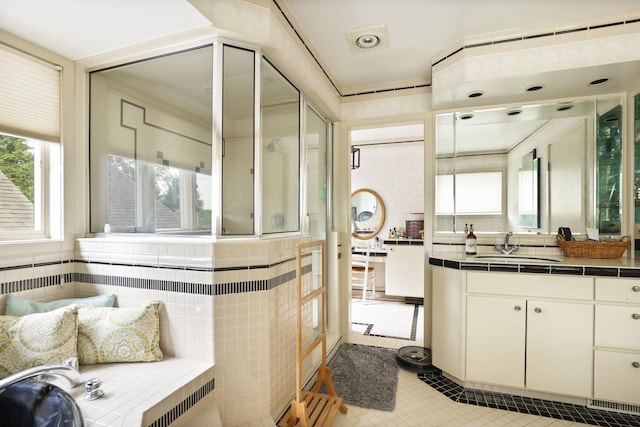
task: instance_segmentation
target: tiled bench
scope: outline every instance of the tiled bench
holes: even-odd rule
[[[98,376],[102,382],[104,397],[91,401],[83,399],[85,391],[83,385],[70,390],[66,382],[59,380],[53,381],[75,398],[82,412],[87,427],[100,426],[121,427],[145,426],[162,427],[167,426],[184,414],[201,399],[214,390],[214,372],[213,364],[178,358],[169,358],[158,362],[140,363],[120,363],[96,365],[82,365],[80,369],[85,381]]]

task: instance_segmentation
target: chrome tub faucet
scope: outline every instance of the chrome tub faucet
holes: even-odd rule
[[[72,389],[84,383],[82,376],[75,366],[73,361],[68,360],[63,364],[57,364],[41,365],[30,368],[9,376],[0,380],[0,391],[10,385],[29,378],[33,378],[45,376],[52,376],[64,378]]]

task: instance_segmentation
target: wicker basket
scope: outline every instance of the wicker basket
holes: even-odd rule
[[[625,251],[630,245],[630,236],[623,236],[620,241],[606,241],[600,242],[578,241],[565,241],[561,235],[557,235],[557,242],[566,257],[579,258],[589,258],[612,259],[621,257]]]

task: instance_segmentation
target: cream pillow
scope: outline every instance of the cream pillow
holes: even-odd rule
[[[67,358],[77,357],[77,306],[73,305],[45,313],[32,314],[19,317],[6,315],[0,316],[0,376],[5,377],[9,375],[38,365],[63,363]]]
[[[153,301],[143,306],[114,308],[108,307],[94,307],[82,306],[78,307],[78,356],[80,364],[88,364],[118,362],[145,362],[162,360],[163,355],[159,346],[159,301]]]

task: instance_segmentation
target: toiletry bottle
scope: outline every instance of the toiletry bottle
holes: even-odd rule
[[[469,228],[469,232],[466,237],[465,246],[466,255],[476,255],[477,253],[477,238],[473,232],[473,224],[471,224]]]
[[[464,231],[465,235],[467,235],[469,231],[469,228],[467,223],[465,223]]]

